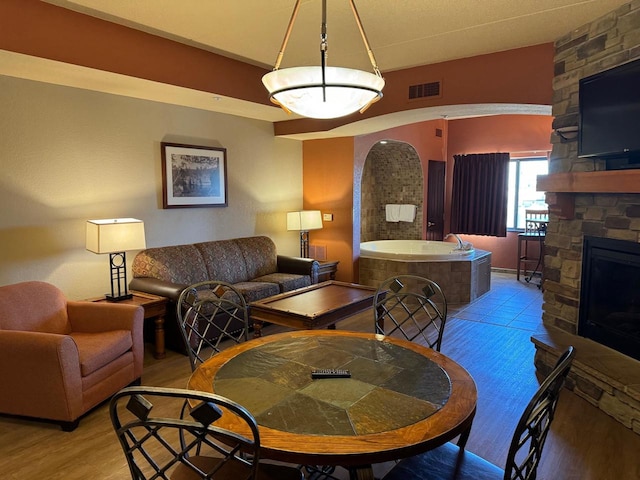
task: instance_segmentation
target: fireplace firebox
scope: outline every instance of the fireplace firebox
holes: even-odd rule
[[[582,283],[579,314],[578,335],[591,339],[640,361],[640,244],[628,241],[589,236],[585,236],[583,246]]]

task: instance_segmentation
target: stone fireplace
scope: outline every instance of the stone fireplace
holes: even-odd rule
[[[583,248],[585,238],[611,239],[636,244],[640,241],[640,170],[606,171],[603,160],[577,158],[577,140],[552,134],[553,147],[548,175],[538,179],[538,189],[546,192],[550,215],[545,244],[543,323],[548,333],[534,336],[532,340],[536,346],[536,367],[544,372],[548,371],[561,351],[569,344],[576,345],[576,356],[568,385],[574,392],[640,434],[640,361],[601,343],[600,339],[586,339],[579,323],[584,297],[582,290]],[[635,0],[602,17],[556,40],[553,112],[553,129],[578,125],[578,93],[579,79],[640,57],[640,0]]]

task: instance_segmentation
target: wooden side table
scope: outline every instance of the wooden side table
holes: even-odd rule
[[[137,291],[130,291],[133,297],[116,303],[139,306],[142,306],[144,310],[144,319],[154,319],[155,327],[155,344],[154,357],[158,359],[165,358],[166,354],[165,347],[165,337],[164,324],[166,312],[167,298]],[[88,299],[88,301],[97,302],[108,302],[103,296],[98,298]]]
[[[337,270],[337,266],[340,261],[322,260],[324,261],[318,261],[319,265],[318,275],[318,279],[319,283],[329,280],[335,280]]]

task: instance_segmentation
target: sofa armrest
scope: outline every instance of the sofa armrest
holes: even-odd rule
[[[308,275],[311,279],[311,283],[318,283],[318,276],[319,264],[317,260],[307,258],[277,255],[277,268],[278,272],[286,273],[290,273],[302,275]]]
[[[77,419],[83,412],[81,372],[77,348],[71,336],[37,332],[0,330],[0,384],[6,394],[0,395],[0,411],[16,415],[23,415],[56,420],[71,421]]]
[[[174,302],[177,302],[181,293],[188,285],[172,283],[167,281],[160,280],[152,277],[136,277],[130,282],[129,287],[130,289],[148,293],[168,298]]]

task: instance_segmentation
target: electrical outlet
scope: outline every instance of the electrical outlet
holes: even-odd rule
[[[323,221],[333,221],[333,214],[329,213],[324,213],[323,216]]]

